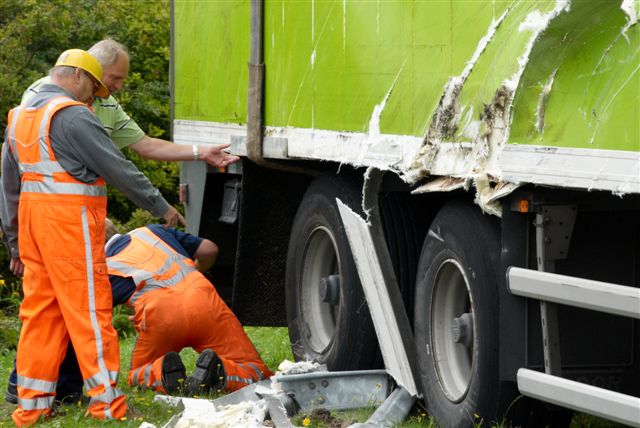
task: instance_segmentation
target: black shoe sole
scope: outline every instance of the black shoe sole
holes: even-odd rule
[[[224,385],[224,381],[220,381],[220,372],[224,373],[222,362],[215,352],[207,348],[201,353],[196,362],[196,367],[192,375],[187,378],[185,382],[185,393],[190,396],[207,393],[213,388],[218,388]]]
[[[5,401],[8,403],[16,405],[18,404],[18,396],[17,385],[12,383],[13,382],[9,382],[5,394]]]
[[[6,402],[11,404],[16,405],[18,404],[18,396],[8,391],[6,391],[5,394],[5,400]]]
[[[178,353],[174,352],[168,352],[164,357],[162,367],[162,383],[163,387],[169,394],[173,394],[177,392],[182,388],[186,378],[186,372],[185,367]]]

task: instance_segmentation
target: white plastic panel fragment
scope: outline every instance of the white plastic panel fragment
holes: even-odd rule
[[[338,199],[336,200],[354,258],[365,295],[372,317],[385,365],[388,372],[398,384],[402,386],[413,396],[417,396],[418,392],[407,354],[402,341],[402,333],[399,327],[384,280],[384,276],[382,272],[369,227],[363,219]]]

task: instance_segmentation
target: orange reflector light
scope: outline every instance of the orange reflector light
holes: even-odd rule
[[[179,201],[182,203],[187,203],[188,201],[188,184],[182,183],[179,186]]]
[[[519,212],[524,213],[529,212],[529,200],[525,199],[522,199],[518,201]]]

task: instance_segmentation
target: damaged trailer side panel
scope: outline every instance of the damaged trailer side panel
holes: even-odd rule
[[[640,48],[635,2],[561,1],[495,2],[288,2],[266,1],[264,25],[265,89],[264,122],[268,126],[266,136],[287,139],[284,157],[329,160],[396,170],[408,181],[415,182],[428,173],[480,180],[499,180],[564,185],[562,178],[548,179],[554,171],[535,172],[535,162],[549,153],[567,154],[576,163],[582,158],[630,158],[612,167],[627,183],[599,181],[596,171],[582,171],[585,181],[572,183],[576,187],[634,193],[640,186],[633,164],[637,158],[640,129],[631,125],[640,115],[638,104]],[[175,80],[176,139],[189,138],[194,120],[218,129],[220,138],[229,141],[229,134],[242,134],[242,128],[229,125],[246,123],[246,104],[249,2],[200,4],[182,1],[175,4],[175,74],[191,73],[192,78]],[[526,175],[513,170],[510,153],[527,153]],[[204,40],[220,40],[220,49],[212,49]],[[212,92],[221,101],[211,102]],[[540,147],[554,148],[542,153]]]
[[[510,406],[519,392],[540,400],[539,390],[553,392],[553,404],[584,411],[574,404],[584,389],[558,380],[577,381],[629,396],[631,413],[640,393],[640,320],[611,311],[598,294],[611,288],[635,295],[640,281],[640,0],[317,1],[255,0],[222,1],[172,0],[172,104],[174,141],[184,144],[227,144],[244,159],[223,172],[186,162],[181,171],[190,230],[218,241],[222,253],[213,275],[216,285],[244,324],[288,325],[295,358],[317,360],[333,370],[380,368],[382,361],[373,325],[371,318],[336,200],[343,201],[350,210],[380,226],[397,282],[393,308],[413,327],[402,343],[415,342],[418,371],[414,380],[430,414],[443,426],[473,426],[475,413],[486,421],[506,418],[519,425],[536,426],[570,420],[572,414],[525,398]],[[600,283],[587,293],[576,290],[577,298],[557,302],[551,292],[565,276],[573,283]],[[248,64],[259,47],[262,51],[264,77],[260,91],[250,90]],[[382,173],[375,212],[364,206],[363,195],[371,184],[366,168]],[[540,271],[546,286],[527,281],[532,271]],[[612,409],[595,394],[591,408]],[[256,157],[254,134],[260,134],[261,153]],[[259,122],[246,109],[259,104]],[[525,272],[507,279],[512,266]],[[539,376],[518,370],[545,371]]]

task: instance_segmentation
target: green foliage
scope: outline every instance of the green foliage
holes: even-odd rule
[[[8,316],[0,309],[0,349],[5,350],[9,350],[16,349],[18,341],[20,329],[20,320],[15,316]]]
[[[170,204],[175,205],[179,203],[177,190],[179,185],[179,164],[176,162],[165,162],[149,160],[145,161],[133,150],[125,149],[124,153],[149,179],[160,191]],[[136,223],[133,217],[141,218],[141,214],[136,211],[141,211],[120,192],[110,187],[108,191],[109,201],[109,215],[113,218],[125,223],[133,221],[134,227],[126,227],[125,230],[127,231],[145,224],[159,222],[150,214],[146,217],[147,223]]]
[[[0,101],[0,115],[1,127],[5,129],[8,110],[19,103],[23,92],[30,84],[47,73],[61,52],[70,48],[88,49],[96,42],[107,37],[111,37],[127,46],[130,53],[130,74],[124,89],[115,95],[125,110],[150,136],[168,139],[170,134],[169,51],[170,13],[169,0],[52,0],[45,2],[38,0],[1,0],[0,5]],[[136,155],[129,153],[129,157],[138,167],[158,187],[171,204],[177,203],[178,165],[174,163],[144,162]],[[110,215],[122,222],[127,222],[136,207],[112,188],[109,192]]]
[[[130,336],[135,335],[135,330],[133,322],[128,318],[133,315],[133,311],[127,306],[123,305],[119,305],[114,307],[113,312],[112,324],[118,333],[119,337],[126,337]]]
[[[21,282],[22,281],[10,275],[8,279],[0,279],[0,309],[7,315],[12,315],[17,316],[18,314],[19,306],[23,296],[22,291]]]
[[[22,297],[21,281],[15,278],[8,269],[9,259],[6,253],[4,246],[0,246],[1,250],[0,255],[0,262],[3,269],[0,279],[0,350],[7,350],[16,349],[19,336],[20,327],[21,323],[18,317],[19,308]]]
[[[294,361],[289,337],[287,328],[283,327],[272,328],[254,327],[244,327],[247,334],[258,351],[265,364],[274,372],[277,370],[279,364],[285,360]]]
[[[14,277],[8,269],[9,263],[9,258],[6,250],[4,246],[0,246],[0,346],[0,350],[9,350],[16,349],[21,325],[18,315],[20,303],[23,297],[22,293],[21,280]]]
[[[38,0],[3,0],[0,5],[0,90],[2,126],[6,127],[6,113],[11,106],[19,103],[22,93],[28,85],[46,73],[61,52],[72,47],[87,49],[96,42],[106,37],[112,37],[129,47],[131,59],[130,77],[126,87],[118,97],[126,111],[146,130],[151,124],[163,131],[159,135],[168,135],[169,92],[168,87],[169,43],[169,0],[146,0],[142,2],[123,0],[52,0],[45,2]]]

